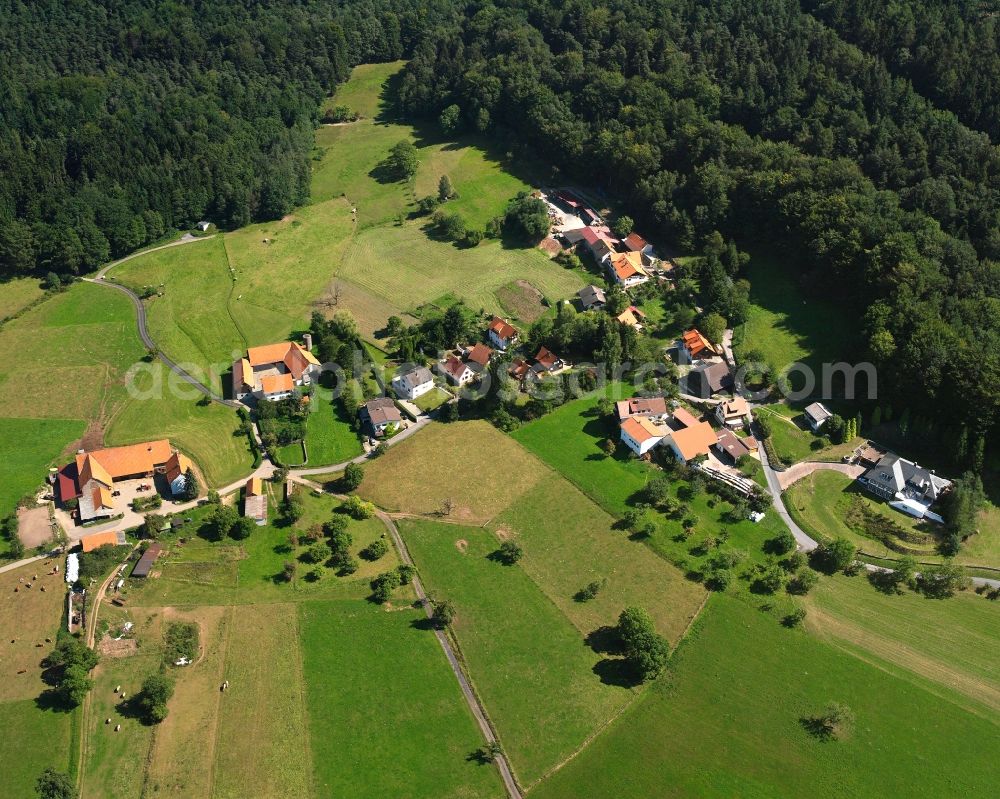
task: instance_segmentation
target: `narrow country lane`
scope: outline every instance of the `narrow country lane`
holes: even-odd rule
[[[498,739],[477,696],[473,690],[447,635],[444,631],[434,628],[435,635],[458,682],[464,698],[488,744],[498,743]],[[383,510],[376,508],[376,514],[385,527],[393,541],[404,564],[416,567],[392,517]],[[494,760],[500,773],[509,797],[513,799],[522,799],[522,795],[504,754],[498,754]],[[427,618],[432,619],[433,609],[420,580],[419,573],[415,573],[413,579],[413,587]],[[319,490],[324,488],[313,481],[290,474],[290,478],[299,483]],[[346,499],[346,495],[334,494],[338,499]]]

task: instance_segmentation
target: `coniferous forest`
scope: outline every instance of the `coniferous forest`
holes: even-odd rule
[[[761,242],[807,272],[802,279],[841,302],[855,335],[842,343],[843,358],[876,362],[883,391],[917,413],[939,416],[981,439],[994,432],[1000,405],[1000,116],[997,23],[988,3],[959,0],[875,3],[870,0],[520,0],[461,3],[448,0],[373,0],[361,3],[249,2],[53,2],[3,4],[0,22],[0,274],[78,274],[206,217],[226,228],[283,215],[308,196],[310,149],[320,101],[359,62],[410,58],[399,92],[399,111],[412,119],[436,120],[446,107],[459,107],[459,127],[527,148],[572,178],[587,181],[617,197],[650,236],[696,252],[720,235],[751,251]],[[738,277],[708,258],[701,301],[736,324],[747,311]]]

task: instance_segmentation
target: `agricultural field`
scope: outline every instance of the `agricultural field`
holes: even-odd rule
[[[473,421],[430,426],[390,449],[388,453],[366,465],[364,479],[357,493],[387,510],[432,515],[440,511],[445,500],[452,501],[450,518],[464,523],[482,524],[496,516],[547,475],[548,471],[530,454],[486,422]],[[504,479],[491,479],[499,467]],[[456,465],[460,462],[463,475],[457,474]]]
[[[86,426],[83,420],[0,418],[0,517],[4,517],[13,511],[19,499],[42,485],[49,467],[58,463],[61,454],[69,450],[72,444],[80,439]]]
[[[168,437],[196,461],[209,483],[218,486],[247,472],[251,460],[245,439],[232,436],[238,424],[234,413],[218,405],[199,406],[191,388],[185,384],[175,391],[176,379],[158,362],[144,363],[132,304],[124,295],[100,286],[80,282],[49,298],[0,329],[0,363],[17,364],[27,351],[38,352],[45,377],[44,390],[40,390],[34,371],[0,371],[0,424],[15,433],[27,434],[11,440],[0,436],[0,472],[17,469],[15,476],[0,489],[0,503],[6,504],[41,482],[47,468],[61,454],[82,445],[91,448]]]
[[[431,596],[446,598],[457,607],[454,628],[474,684],[483,701],[522,785],[529,786],[586,742],[587,737],[635,698],[637,689],[623,683],[616,660],[608,659],[585,644],[582,635],[519,565],[505,566],[489,557],[501,541],[487,530],[444,523],[402,520],[399,527]],[[613,625],[615,616],[604,621]]]
[[[640,493],[650,478],[658,474],[656,469],[621,450],[609,458],[600,448],[601,442],[609,436],[617,437],[617,426],[613,420],[599,416],[596,396],[590,396],[568,402],[548,415],[523,425],[512,434],[514,438],[572,483],[612,517],[620,518],[642,498]],[[727,548],[737,550],[753,560],[762,560],[762,543],[785,529],[779,518],[770,510],[758,524],[745,520],[734,520],[728,517],[729,503],[716,499],[704,491],[692,494],[682,484],[676,483],[672,495],[687,508],[686,514],[695,517],[696,523],[689,534],[684,534],[679,516],[649,515],[658,529],[644,541],[656,552],[685,569],[697,572],[707,563],[709,553],[702,545],[706,539],[718,539],[725,534]],[[611,387],[614,397],[624,396],[622,387]]]
[[[700,608],[706,593],[702,587],[684,578],[680,572],[642,543],[630,540],[626,531],[614,528],[616,521],[560,476],[551,474],[523,496],[490,524],[491,530],[520,543],[526,552],[519,564],[548,597],[585,636],[615,617],[627,606],[642,606],[649,611],[659,631],[675,644]],[[574,595],[594,580],[606,582],[597,597],[582,603]]]
[[[583,796],[671,797],[737,795],[745,797],[937,796],[976,795],[998,783],[1000,768],[993,753],[1000,740],[995,713],[991,720],[963,710],[963,698],[948,689],[930,685],[892,666],[877,667],[799,631],[784,629],[775,618],[731,597],[713,596],[691,635],[676,653],[669,678],[661,680],[575,759],[531,792],[538,799],[576,799]],[[848,705],[857,719],[850,734],[835,742],[820,742],[807,731],[803,719],[822,711],[831,701]]]
[[[72,758],[70,745],[77,714],[61,710],[47,695],[49,687],[43,680],[40,660],[53,648],[45,639],[54,640],[61,622],[64,597],[62,573],[50,575],[51,564],[39,562],[0,574],[0,593],[4,598],[0,605],[0,630],[4,631],[3,649],[0,660],[0,725],[9,732],[0,741],[0,760],[4,765],[4,793],[11,796],[29,796],[33,794],[35,779],[40,771],[50,766],[62,771],[68,770]],[[31,589],[24,589],[19,579],[30,580],[37,573],[39,577]]]
[[[993,654],[1000,631],[1000,617],[994,603],[969,590],[945,601],[928,600],[921,595],[908,590],[899,595],[887,595],[876,590],[863,575],[853,578],[837,575],[822,581],[804,601],[808,611],[806,626],[815,636],[862,659],[875,658],[938,685],[945,701],[954,701],[951,692],[962,694],[970,711],[995,719],[1000,710],[1000,666]]]
[[[373,796],[402,796],[431,799],[497,798],[505,796],[495,768],[469,757],[481,744],[481,736],[461,697],[455,678],[443,665],[442,650],[431,632],[419,623],[423,613],[410,608],[387,614],[355,600],[300,603],[299,624],[314,769],[314,795],[364,799]]]
[[[363,231],[352,241],[339,275],[387,302],[408,303],[405,307],[410,310],[450,293],[463,300],[473,309],[500,313],[504,311],[496,294],[517,281],[526,281],[551,303],[574,295],[585,284],[581,276],[550,261],[539,249],[509,249],[498,241],[485,241],[475,248],[458,248],[454,244],[430,238],[418,221]]]
[[[290,528],[276,518],[243,541],[211,542],[196,533],[209,508],[195,508],[180,538],[167,537],[167,550],[148,579],[127,586],[125,609],[103,606],[101,627],[115,633],[126,619],[135,622],[136,655],[101,660],[84,742],[84,796],[122,797],[155,795],[205,797],[327,796],[335,786],[337,796],[368,795],[376,781],[388,791],[428,797],[498,797],[504,795],[495,769],[469,757],[483,742],[436,639],[423,623],[411,588],[396,589],[390,606],[381,607],[368,600],[370,578],[400,564],[394,549],[374,563],[363,559],[356,574],[341,578],[328,569],[317,581],[307,577],[304,563],[291,583],[278,578],[285,560],[298,560],[309,541],[291,545],[289,532],[303,536],[309,528],[329,518],[338,502],[328,495],[317,496],[299,486],[304,495],[303,516]],[[162,660],[165,623],[174,620],[195,621],[200,627],[200,652],[192,666],[170,670],[177,683],[166,721],[152,728],[132,717],[112,689],[119,684],[130,695]],[[349,522],[355,554],[386,532],[379,519]],[[106,716],[123,725],[120,733],[103,723]],[[229,691],[219,692],[221,681],[230,680]],[[376,704],[384,707],[377,716],[368,712]]]
[[[44,296],[45,292],[37,278],[16,278],[0,283],[0,321],[10,318],[21,311],[29,305]]]
[[[298,610],[294,604],[269,604],[264,612],[256,606],[240,606],[233,609],[223,678],[230,681],[231,686],[220,702],[215,758],[213,796],[219,799],[238,799],[279,795],[308,796],[313,763],[308,734],[308,713],[303,682],[302,662],[295,642],[299,639]]]

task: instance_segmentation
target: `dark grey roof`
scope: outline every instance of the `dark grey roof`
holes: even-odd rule
[[[602,289],[594,285],[588,285],[579,291],[578,295],[585,309],[597,303],[603,304],[606,303],[606,294]]]
[[[428,382],[433,382],[433,376],[429,369],[425,366],[413,366],[397,374],[397,377],[401,379],[405,378],[411,385],[419,385]]]
[[[733,384],[732,376],[728,366],[725,362],[720,361],[698,367],[690,372],[682,381],[682,387],[685,393],[707,399],[712,395],[731,388]]]
[[[945,489],[950,486],[951,482],[936,475],[926,468],[892,453],[888,453],[881,458],[876,465],[868,469],[863,475],[866,481],[881,488],[893,495],[900,493],[930,502],[935,501]]]

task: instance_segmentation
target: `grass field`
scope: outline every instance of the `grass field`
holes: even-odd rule
[[[963,711],[946,692],[936,696],[891,668],[877,668],[797,631],[786,630],[771,616],[725,596],[713,596],[691,639],[681,647],[669,680],[662,680],[576,759],[531,792],[538,799],[575,799],[582,796],[629,796],[635,799],[700,796],[778,797],[904,796],[925,797],[977,795],[1000,781],[1000,765],[992,753],[1000,740],[1000,728],[994,723]],[[799,719],[821,711],[831,700],[849,705],[857,719],[852,735],[842,740],[823,744],[808,734]]]
[[[19,499],[41,485],[47,477],[47,468],[58,463],[60,455],[84,433],[85,423],[80,420],[0,418],[0,518],[13,511]]]
[[[748,350],[758,350],[766,363],[780,370],[792,362],[799,361],[815,367],[825,362],[841,361],[845,342],[851,338],[847,318],[840,307],[812,296],[807,296],[796,282],[797,277],[793,267],[777,256],[755,254],[746,268],[746,275],[751,284],[749,319],[738,334],[739,343],[735,348],[737,357],[742,357]]]
[[[918,594],[908,591],[901,595],[888,596],[875,590],[864,577],[850,578],[838,575],[830,579],[824,579],[806,599],[808,628],[820,638],[863,658],[874,657],[940,685],[947,696],[953,691],[965,695],[969,708],[983,716],[1000,713],[1000,664],[993,655],[1000,632],[1000,619],[995,604],[969,591],[947,601],[930,601]]]
[[[704,589],[683,577],[678,570],[641,543],[630,541],[626,532],[612,528],[615,521],[564,479],[552,473],[491,523],[491,528],[512,538],[523,546],[525,553],[520,565],[548,597],[585,636],[616,617],[628,605],[640,605],[650,612],[660,632],[675,644],[700,607],[705,595]],[[586,602],[575,601],[574,595],[591,581],[608,580],[596,599]]]
[[[444,664],[440,647],[430,631],[414,625],[423,615],[416,610],[385,613],[366,603],[356,601],[306,602],[299,605],[301,640],[315,778],[314,795],[364,799],[375,796],[401,796],[431,799],[466,799],[505,796],[495,769],[468,758],[481,744],[481,736],[461,697],[457,683]]]
[[[484,523],[498,514],[544,477],[547,471],[528,453],[486,422],[474,421],[429,426],[419,434],[393,447],[385,455],[365,466],[365,478],[357,491],[360,495],[389,510],[421,514],[435,514],[441,509],[443,501],[450,498],[453,503],[451,518],[461,522]],[[460,464],[465,477],[458,478],[456,464]]]
[[[457,607],[454,628],[476,688],[481,695],[521,783],[529,786],[582,744],[589,734],[632,699],[635,691],[612,683],[616,681],[615,670],[602,663],[603,657],[584,644],[580,633],[519,566],[508,567],[486,557],[498,547],[498,539],[485,529],[441,523],[403,520],[399,527],[431,595],[449,600]]]
[[[231,368],[232,362],[247,345],[226,312],[227,302],[234,287],[230,275],[224,238],[218,235],[192,243],[166,248],[131,259],[110,271],[107,277],[139,292],[148,287],[163,293],[146,301],[148,331],[161,350],[199,379],[220,390],[220,376]]]
[[[204,405],[192,398],[186,398],[194,390],[186,386],[184,396],[176,396],[169,390],[165,390],[160,398],[131,399],[114,417],[107,429],[105,438],[108,445],[121,445],[165,437],[170,439],[172,444],[192,457],[197,463],[210,487],[220,487],[229,484],[250,473],[253,459],[247,438],[238,431],[239,419],[231,409],[215,403]],[[140,378],[135,384],[141,389],[145,384]]]
[[[17,278],[0,283],[0,321],[9,318],[43,296],[45,292],[37,278]]]
[[[139,692],[143,679],[159,671],[162,655],[157,640],[150,638],[150,648],[142,648],[138,654],[124,658],[105,658],[92,673],[95,683],[90,696],[91,705],[84,734],[83,765],[85,776],[81,799],[139,799],[143,794],[146,763],[155,729],[123,711],[124,702],[114,690],[119,685],[129,698]],[[120,723],[122,729],[116,733],[113,728]],[[113,719],[111,724],[104,723],[107,718]]]
[[[310,794],[313,759],[309,742],[306,700],[303,685],[302,663],[295,643],[299,638],[298,608],[293,604],[270,604],[264,612],[253,606],[235,607],[232,612],[224,678],[230,680],[230,687],[220,703],[216,741],[213,796],[217,799],[245,799],[249,797],[306,796]]]
[[[764,413],[771,423],[771,441],[775,452],[787,466],[801,461],[822,461],[833,462],[840,461],[843,455],[851,453],[856,446],[863,442],[860,437],[838,444],[831,444],[829,437],[815,435],[806,426],[802,411],[782,403],[776,403],[759,408],[759,412]]]
[[[483,742],[432,632],[415,622],[423,615],[412,607],[413,589],[397,589],[389,612],[367,601],[371,576],[399,565],[395,549],[375,563],[364,561],[352,577],[339,578],[329,570],[316,582],[304,578],[305,566],[291,583],[274,579],[286,560],[296,559],[309,543],[288,546],[289,528],[274,524],[257,529],[246,541],[213,543],[193,534],[209,508],[198,508],[183,533],[186,543],[167,537],[168,553],[145,582],[128,587],[126,609],[105,606],[101,618],[114,630],[126,619],[135,621],[140,654],[122,659],[105,659],[99,667],[84,759],[86,797],[136,797],[153,795],[199,797],[349,796],[392,795],[465,798],[503,796],[496,769],[468,758]],[[133,694],[144,676],[159,667],[165,622],[176,619],[195,621],[200,626],[201,652],[192,667],[171,670],[177,682],[166,722],[149,728],[120,713],[114,684]],[[337,500],[305,492],[304,514],[294,528],[300,533],[330,517]],[[386,531],[378,518],[349,523],[355,554]],[[118,734],[102,722],[107,716],[123,726]],[[27,598],[60,600],[55,591]],[[230,689],[220,693],[219,684],[228,678]]]
[[[169,670],[176,681],[167,719],[158,726],[151,747],[145,779],[146,794],[193,799],[211,797],[212,783],[206,777],[212,773],[219,708],[223,697],[220,691],[229,638],[230,609],[222,606],[209,606],[187,609],[165,608],[150,612],[164,623],[171,621],[193,622],[199,626],[201,652],[191,666]],[[163,640],[161,627],[157,640]]]
[[[388,302],[407,302],[410,310],[450,293],[464,300],[471,308],[501,313],[503,309],[496,293],[514,281],[527,281],[552,302],[572,296],[585,284],[579,274],[554,264],[540,250],[507,248],[497,241],[487,241],[472,249],[456,248],[453,244],[432,239],[423,231],[421,222],[409,222],[403,225],[383,227],[362,231],[354,240],[346,255],[339,275]]]
[[[862,534],[847,524],[848,511],[853,501],[861,501],[867,509],[886,517],[909,533],[927,538],[924,542],[897,540],[896,545],[910,551],[920,562],[940,562],[944,560],[937,552],[937,537],[939,526],[929,522],[921,522],[891,508],[887,503],[876,500],[861,489],[856,482],[837,472],[818,471],[793,484],[785,493],[786,503],[798,521],[820,539],[829,539],[839,536],[847,538],[868,553],[877,557],[898,558],[902,554],[880,541]],[[954,559],[956,563],[972,566],[978,565],[1000,567],[997,549],[1000,532],[986,524],[981,524],[979,533],[964,543]],[[989,510],[983,516],[988,519]]]
[[[302,442],[297,441],[287,445],[277,447],[275,453],[285,467],[294,467],[303,465],[305,462],[305,457]]]
[[[7,796],[34,796],[34,781],[43,769],[50,766],[65,772],[71,760],[70,742],[73,719],[71,714],[50,707],[47,701],[38,699],[48,687],[42,680],[41,658],[49,652],[51,645],[35,646],[49,638],[53,640],[60,625],[64,598],[62,574],[47,575],[50,565],[33,564],[0,574],[0,591],[5,599],[0,604],[0,628],[4,636],[0,670],[0,727],[8,732],[0,741],[0,760],[3,764],[0,792]],[[32,589],[13,592],[22,577],[29,581],[37,571],[39,580]]]
[[[10,469],[12,476],[0,491],[0,502],[5,507],[14,498],[39,483],[48,464],[65,450],[72,450],[87,429],[87,447],[128,443],[166,436],[195,459],[210,483],[219,485],[247,472],[251,460],[245,442],[232,436],[237,421],[233,412],[218,405],[200,406],[190,397],[192,389],[184,384],[179,397],[170,388],[174,378],[158,363],[140,364],[144,352],[137,333],[134,310],[127,297],[103,287],[79,283],[48,299],[0,329],[0,363],[10,365],[0,367],[0,405],[4,419],[0,423],[18,437],[0,436],[0,473]],[[40,353],[35,369],[28,371],[13,368],[28,350]],[[154,388],[149,399],[130,396],[126,383],[143,392]],[[143,369],[131,381],[128,371],[138,362]]]
[[[421,410],[427,412],[435,409],[439,407],[452,397],[449,393],[437,387],[422,395],[412,402]]]
[[[334,96],[324,103],[324,109],[331,108],[336,105],[345,105],[365,119],[372,119],[378,115],[382,106],[381,94],[384,83],[405,66],[405,61],[358,65],[352,70],[349,80],[339,86]]]

